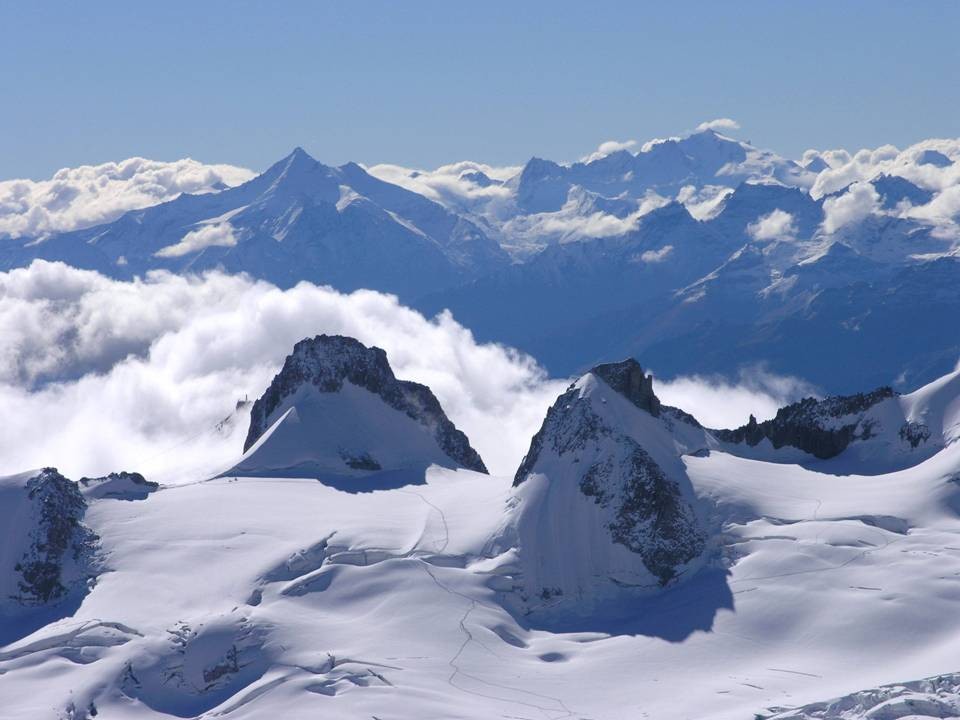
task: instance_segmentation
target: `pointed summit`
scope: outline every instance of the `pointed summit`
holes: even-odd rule
[[[513,480],[518,501],[506,511],[506,537],[516,543],[520,562],[524,610],[535,613],[569,612],[588,615],[596,605],[640,588],[664,586],[693,571],[706,545],[707,535],[681,455],[705,447],[705,432],[690,416],[661,406],[652,389],[652,380],[634,359],[627,360],[598,366],[575,382],[552,406]]]

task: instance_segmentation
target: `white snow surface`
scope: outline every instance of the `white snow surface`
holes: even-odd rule
[[[898,400],[911,417],[925,419],[941,449],[911,467],[880,474],[839,474],[829,461],[815,464],[742,457],[718,449],[681,456],[684,470],[715,531],[706,562],[697,574],[663,590],[635,594],[626,620],[592,616],[558,627],[537,626],[507,611],[517,552],[494,543],[507,507],[520,501],[510,478],[430,467],[420,483],[371,492],[330,478],[186,477],[139,500],[91,497],[84,522],[99,535],[105,570],[76,611],[0,648],[0,716],[14,718],[85,717],[92,704],[103,718],[433,718],[748,718],[782,713],[783,718],[867,718],[948,717],[937,709],[956,707],[956,682],[912,682],[958,671],[960,576],[960,395],[956,373]],[[4,505],[2,548],[8,548],[17,506]],[[584,530],[572,516],[567,531],[575,541]],[[0,487],[16,487],[27,475],[0,480]],[[671,453],[692,451],[679,435]]]

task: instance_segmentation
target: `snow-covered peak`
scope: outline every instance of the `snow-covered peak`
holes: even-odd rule
[[[535,613],[588,614],[626,594],[671,584],[693,567],[705,548],[707,535],[680,455],[701,448],[706,436],[695,420],[671,408],[662,408],[652,389],[652,381],[633,358],[622,362],[597,366],[572,384],[550,409],[514,479],[517,495],[507,512],[505,538],[515,543],[520,563],[521,596],[527,610]]]
[[[365,346],[351,337],[321,335],[298,343],[264,394],[253,405],[249,430],[244,447],[245,455],[229,474],[309,474],[324,473],[347,476],[366,475],[382,471],[421,471],[432,464],[486,472],[485,465],[464,434],[453,425],[428,387],[413,382],[396,380],[383,349]]]

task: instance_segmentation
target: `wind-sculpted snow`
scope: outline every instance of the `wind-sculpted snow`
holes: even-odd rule
[[[320,335],[299,342],[262,397],[253,404],[249,430],[243,447],[249,454],[233,472],[274,472],[306,462],[324,463],[324,451],[332,456],[334,469],[373,472],[436,460],[436,452],[417,457],[416,449],[424,444],[409,425],[411,420],[456,466],[486,473],[486,467],[463,433],[450,422],[430,388],[417,383],[396,380],[382,348],[369,348],[350,337]],[[391,409],[404,417],[396,426],[378,422],[376,417],[354,427],[350,423],[360,416],[360,407],[370,402],[365,398],[357,397],[353,408],[350,399],[360,389],[380,399],[384,406],[381,416]],[[321,403],[326,395],[345,400],[343,407],[312,409],[317,402],[310,393],[319,393]],[[356,437],[345,437],[329,426],[329,422],[354,429]],[[291,443],[286,427],[295,422],[300,443]],[[310,427],[311,411],[315,414],[317,427]],[[326,447],[334,438],[341,443],[336,447]],[[282,444],[293,455],[287,455],[277,446]]]

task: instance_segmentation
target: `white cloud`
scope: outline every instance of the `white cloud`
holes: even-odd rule
[[[201,250],[208,247],[216,246],[231,247],[236,246],[237,242],[233,229],[228,221],[202,225],[199,229],[190,231],[176,244],[164,247],[156,252],[154,256],[170,258],[178,257]]]
[[[222,187],[241,184],[255,175],[249,170],[228,165],[206,165],[190,159],[167,162],[131,158],[123,161],[60,170],[49,180],[40,181],[24,180],[0,181],[0,236],[31,237],[83,228],[114,220],[126,211],[142,208],[173,199],[182,193],[207,193]]]
[[[823,209],[824,213],[823,228],[826,233],[831,234],[847,224],[859,222],[879,210],[879,196],[873,185],[868,182],[855,182],[841,195],[824,200]]]
[[[430,320],[398,303],[395,297],[364,290],[347,295],[305,283],[284,291],[264,282],[214,272],[196,278],[155,271],[144,278],[125,283],[60,263],[38,262],[0,275],[0,405],[5,422],[0,437],[0,475],[52,464],[74,478],[122,469],[138,471],[165,482],[224,470],[239,456],[247,428],[246,416],[215,429],[234,409],[237,399],[259,397],[297,340],[320,333],[341,333],[384,348],[398,377],[423,382],[433,389],[448,415],[465,432],[493,472],[513,474],[548,408],[570,381],[549,379],[532,358],[500,345],[479,343],[447,313]],[[800,381],[753,370],[732,383],[716,378],[682,378],[655,386],[664,401],[690,411],[708,426],[732,427],[744,423],[750,411],[762,419],[808,390]]]
[[[673,245],[666,245],[657,250],[646,250],[637,257],[638,262],[649,264],[654,264],[665,261],[674,250]]]
[[[581,158],[582,162],[588,163],[607,156],[616,152],[633,149],[637,144],[637,140],[625,140],[627,141],[608,140],[600,144],[596,150],[588,155]]]
[[[637,229],[640,218],[667,204],[671,201],[651,191],[619,216],[594,208],[594,195],[575,185],[570,191],[566,201],[559,211],[518,216],[503,224],[503,233],[513,239],[542,244],[572,242],[588,239],[619,236]]]
[[[199,472],[221,469],[239,455],[246,429],[246,419],[218,434],[213,429],[245,395],[255,399],[264,390],[297,340],[320,333],[342,333],[384,348],[398,377],[428,384],[492,469],[505,473],[514,472],[546,410],[567,383],[549,380],[531,358],[497,345],[479,343],[447,314],[430,320],[398,304],[396,298],[366,290],[347,295],[304,283],[286,291],[240,276],[212,273],[197,279],[153,272],[144,280],[122,282],[60,264],[38,261],[28,268],[0,273],[0,398],[5,420],[0,439],[1,475],[43,465],[56,465],[73,477],[129,468],[168,481],[187,469]]]
[[[684,185],[677,194],[676,200],[685,206],[691,216],[698,220],[706,220],[712,218],[721,210],[724,199],[734,192],[733,188],[724,186],[706,185],[698,188],[693,185]]]
[[[777,209],[767,214],[758,218],[756,222],[750,224],[747,229],[749,235],[758,241],[784,239],[789,240],[795,238],[797,231],[793,215],[780,209]]]
[[[902,151],[891,145],[885,145],[875,149],[862,149],[852,155],[843,149],[822,152],[806,151],[804,158],[819,156],[830,166],[819,174],[811,190],[813,197],[821,197],[840,190],[857,180],[870,180],[881,174],[898,175],[923,188],[938,191],[960,184],[960,139],[929,139],[911,146]],[[926,150],[933,150],[950,158],[954,162],[944,167],[918,162]]]
[[[499,167],[468,161],[443,166],[431,171],[413,169],[391,164],[378,164],[366,168],[369,173],[380,179],[406,188],[455,210],[464,211],[482,209],[487,213],[497,215],[501,208],[511,197],[510,190],[499,184],[519,173],[522,168],[513,166]],[[496,182],[485,186],[475,181],[479,173]]]
[[[707,130],[722,131],[732,131],[740,129],[740,125],[737,121],[730,118],[717,118],[712,120],[706,121],[699,124],[696,129],[697,132],[702,132]]]
[[[772,374],[763,368],[755,367],[741,372],[736,383],[720,377],[687,376],[668,381],[656,381],[654,388],[658,396],[665,404],[681,408],[692,414],[705,426],[716,429],[735,428],[745,424],[752,413],[760,422],[772,418],[780,407],[808,396],[817,396],[816,388],[797,378]]]

